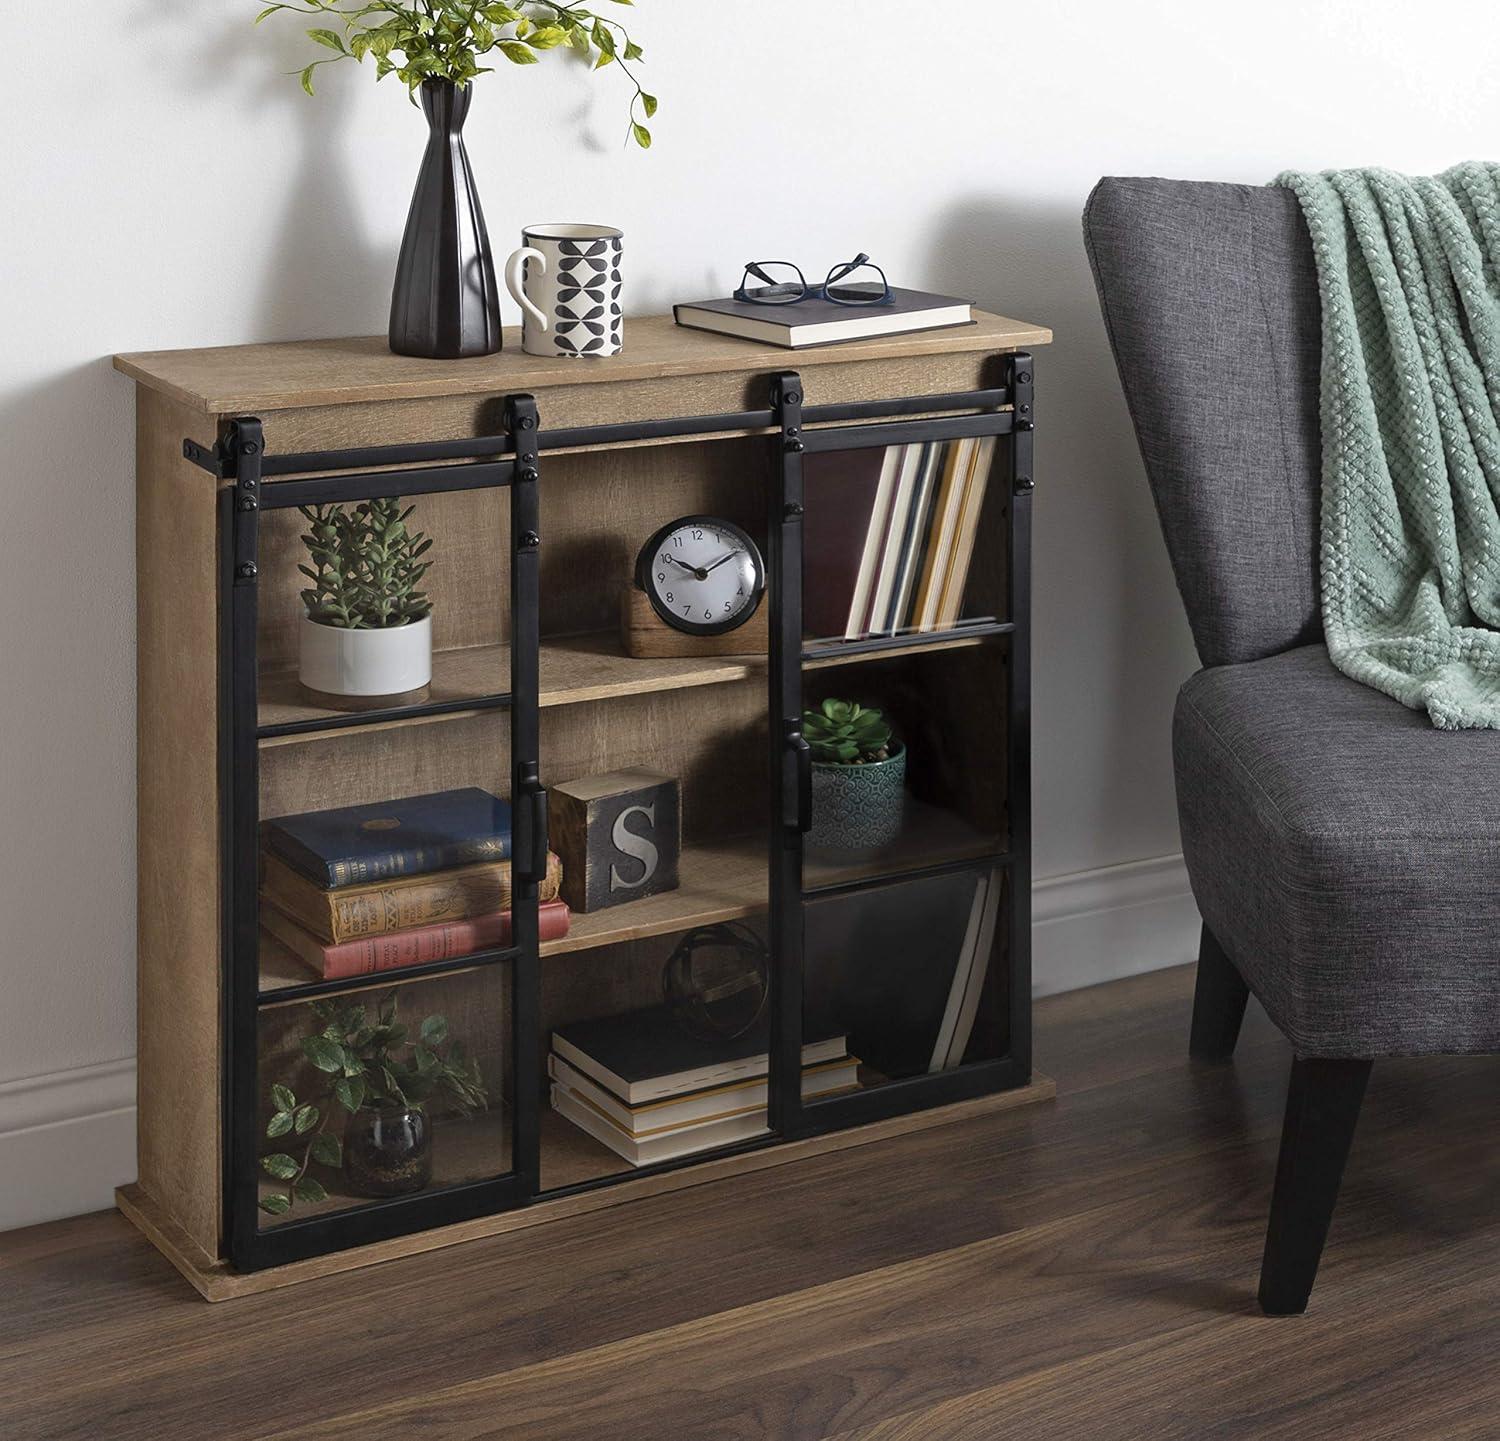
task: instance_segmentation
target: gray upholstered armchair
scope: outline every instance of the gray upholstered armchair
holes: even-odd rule
[[[1295,1050],[1259,1293],[1267,1313],[1303,1311],[1313,1283],[1373,1058],[1381,1056],[1500,1051],[1500,732],[1438,732],[1425,717],[1337,673],[1322,646],[1317,560],[1319,475],[1319,305],[1309,240],[1294,196],[1282,189],[1110,177],[1095,187],[1084,216],[1085,237],[1112,346],[1202,665],[1180,691],[1174,723],[1174,756],[1184,856],[1204,924],[1190,1044],[1195,1057],[1225,1061],[1234,1049],[1249,987]]]

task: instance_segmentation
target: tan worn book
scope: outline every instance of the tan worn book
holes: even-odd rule
[[[940,485],[932,517],[930,537],[913,612],[912,623],[920,631],[932,631],[937,623],[941,598],[957,534],[959,517],[977,442],[973,437],[965,437],[949,444]]]
[[[995,437],[987,436],[980,440],[975,452],[958,522],[958,531],[950,560],[949,571],[944,583],[937,621],[938,628],[952,625],[961,620],[969,571],[995,449]]]
[[[319,940],[331,944],[433,924],[467,919],[509,909],[512,895],[511,863],[507,861],[478,863],[442,871],[326,891],[272,855],[263,856],[262,894],[265,898]],[[549,853],[546,878],[539,886],[539,898],[544,902],[558,898],[562,872],[560,858]]]

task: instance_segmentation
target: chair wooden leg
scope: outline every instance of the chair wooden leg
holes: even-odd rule
[[[1259,1288],[1259,1302],[1266,1315],[1299,1314],[1306,1309],[1334,1209],[1372,1063],[1368,1060],[1298,1058],[1293,1062]]]
[[[1192,1058],[1209,1061],[1229,1060],[1235,1049],[1249,994],[1247,985],[1212,933],[1203,926],[1196,980],[1189,1049]]]

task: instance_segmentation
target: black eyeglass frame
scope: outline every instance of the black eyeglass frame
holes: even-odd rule
[[[893,292],[883,269],[871,262],[868,254],[861,252],[852,259],[831,268],[821,286],[810,287],[801,269],[793,261],[752,261],[745,265],[741,282],[734,292],[734,299],[744,303],[777,306],[796,304],[809,299],[825,299],[831,303],[853,307],[888,305],[894,302]],[[882,292],[868,296],[848,297],[831,294],[831,287],[861,268],[869,268],[880,277]],[[784,266],[797,273],[797,284],[776,282],[763,268],[772,265]],[[764,281],[764,286],[757,290],[746,283],[752,278]]]

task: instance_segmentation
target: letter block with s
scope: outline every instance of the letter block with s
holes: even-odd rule
[[[562,897],[575,912],[592,912],[677,888],[680,841],[680,811],[677,779],[646,770],[628,770],[584,777],[550,788],[550,843],[562,861]]]

